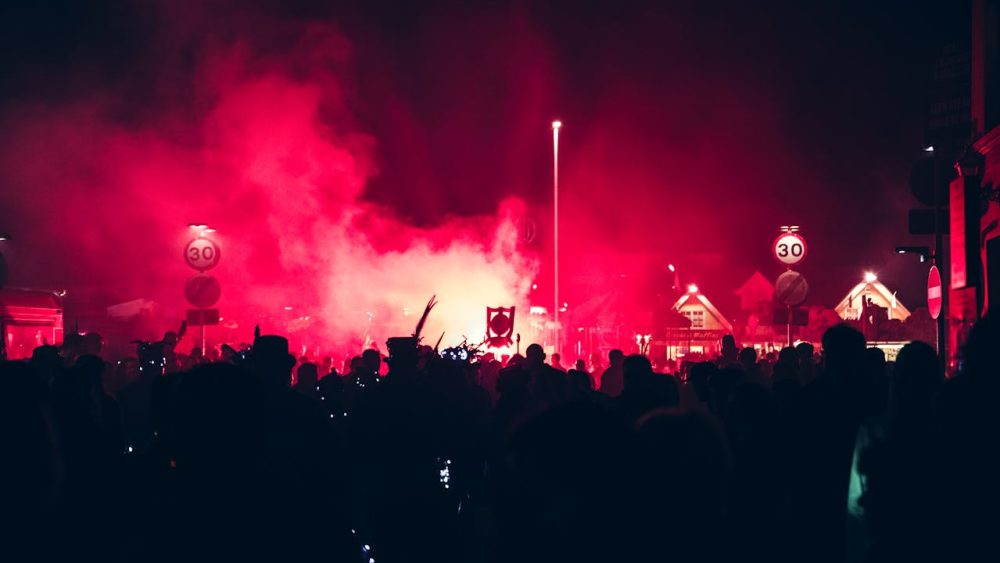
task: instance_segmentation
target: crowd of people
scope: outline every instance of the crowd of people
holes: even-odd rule
[[[726,338],[719,358],[686,366],[676,373],[657,373],[646,356],[611,350],[606,368],[590,373],[598,359],[576,362],[566,371],[536,343],[512,358],[445,358],[412,338],[390,338],[387,356],[367,349],[339,372],[330,363],[304,361],[290,354],[285,337],[258,335],[249,351],[228,350],[218,361],[183,365],[172,354],[173,341],[140,344],[137,357],[116,363],[101,357],[100,338],[73,341],[73,348],[39,347],[29,362],[0,362],[0,435],[4,456],[0,503],[5,513],[3,561],[55,560],[136,561],[236,560],[382,562],[647,561],[983,561],[1000,559],[993,537],[999,468],[993,445],[1000,416],[994,402],[1000,381],[1000,328],[994,315],[978,322],[963,348],[960,373],[947,380],[932,346],[916,341],[904,346],[893,363],[846,324],[828,329],[819,352],[808,344],[782,349],[772,363]]]

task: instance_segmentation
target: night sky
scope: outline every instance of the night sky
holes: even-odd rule
[[[733,288],[757,268],[772,278],[782,271],[768,254],[779,225],[798,224],[811,245],[803,270],[815,290],[810,301],[832,305],[870,268],[912,309],[922,305],[926,265],[892,251],[896,245],[930,243],[906,234],[906,210],[917,205],[907,185],[911,165],[921,156],[929,58],[937,37],[962,31],[969,21],[959,2],[484,2],[432,1],[405,3],[378,0],[331,7],[328,2],[65,2],[5,2],[0,9],[0,113],[8,120],[28,102],[59,106],[113,91],[113,119],[127,126],[156,124],[159,107],[182,107],[195,114],[203,109],[188,96],[199,43],[208,35],[224,41],[251,40],[263,53],[290,39],[280,31],[288,22],[330,22],[345,38],[339,89],[350,115],[334,126],[366,134],[371,140],[371,170],[362,195],[417,226],[433,226],[455,217],[491,214],[508,195],[523,198],[540,231],[533,250],[547,252],[550,213],[551,119],[562,119],[561,158],[564,272],[569,299],[579,299],[598,280],[627,272],[644,276],[672,261],[714,300],[725,305]],[[67,251],[48,247],[54,238],[34,235],[26,207],[45,204],[1,177],[0,231],[12,232],[23,254],[28,245],[55,259],[69,259]],[[68,286],[66,270],[41,260],[11,261],[15,285]],[[9,129],[0,132],[0,147],[8,149],[20,141]]]

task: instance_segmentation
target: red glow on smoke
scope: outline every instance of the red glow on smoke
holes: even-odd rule
[[[134,337],[153,338],[184,316],[183,281],[192,274],[180,258],[194,220],[218,230],[210,235],[223,247],[223,260],[211,273],[220,279],[224,294],[219,304],[228,326],[213,329],[215,339],[237,342],[249,340],[258,322],[265,332],[289,333],[294,343],[314,350],[344,345],[353,349],[411,332],[429,296],[437,294],[439,302],[424,332],[434,340],[444,331],[446,344],[483,338],[485,306],[524,305],[535,265],[517,251],[517,235],[509,219],[518,202],[504,202],[494,215],[448,220],[428,229],[412,226],[386,208],[363,200],[366,183],[376,173],[372,160],[377,143],[355,124],[343,92],[341,73],[348,60],[346,42],[332,28],[309,24],[283,52],[259,52],[247,42],[205,44],[187,91],[179,102],[144,108],[141,118],[121,121],[113,116],[122,101],[104,94],[57,107],[31,103],[4,114],[3,125],[10,131],[1,169],[26,196],[21,203],[35,222],[33,248],[52,248],[56,259],[67,262],[52,280],[68,280],[76,294],[117,300],[148,299],[160,304],[150,327]],[[42,257],[20,256],[22,268]]]

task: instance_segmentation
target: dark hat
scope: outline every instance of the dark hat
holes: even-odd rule
[[[55,346],[51,345],[43,345],[35,348],[32,352],[32,356],[31,360],[34,362],[53,362],[60,363],[62,359],[59,353],[59,349]]]
[[[387,348],[390,356],[396,356],[402,354],[416,355],[418,340],[416,337],[391,337],[387,339]]]
[[[291,360],[293,365],[296,359],[289,352],[289,344],[287,338],[277,335],[263,335],[255,338],[251,352],[251,356],[255,362],[281,362]]]

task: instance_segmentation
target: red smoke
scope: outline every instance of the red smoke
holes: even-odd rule
[[[447,327],[449,344],[469,331],[482,331],[484,305],[523,304],[523,284],[534,277],[540,296],[551,295],[550,121],[561,118],[560,296],[570,305],[565,318],[594,326],[578,312],[613,289],[629,307],[648,311],[658,291],[673,285],[664,265],[675,263],[682,283],[696,283],[728,317],[739,314],[734,289],[757,269],[771,279],[782,271],[768,252],[778,225],[801,224],[811,252],[802,269],[812,288],[808,303],[835,303],[866,268],[878,271],[908,305],[922,295],[925,274],[914,261],[891,252],[896,245],[927,243],[905,237],[906,210],[914,205],[904,183],[919,142],[920,104],[911,75],[919,65],[902,21],[891,11],[858,20],[850,9],[815,10],[790,2],[780,20],[740,3],[705,8],[650,1],[630,3],[466,3],[349,3],[175,0],[131,3],[64,26],[83,30],[60,44],[40,8],[36,26],[69,64],[53,69],[35,48],[34,28],[20,34],[27,59],[6,81],[25,85],[4,98],[0,122],[0,228],[15,237],[4,250],[12,269],[12,285],[69,288],[67,319],[80,313],[82,329],[109,304],[147,296],[165,305],[160,325],[134,336],[150,337],[175,323],[186,307],[180,292],[190,272],[179,258],[191,222],[217,227],[224,260],[214,272],[223,282],[222,314],[242,322],[227,338],[246,340],[256,321],[271,331],[302,327],[295,335],[363,341],[371,312],[374,338],[405,330],[432,292],[442,300],[427,332],[434,339],[460,289],[475,288],[466,321]],[[538,237],[529,245],[541,267],[520,263],[500,225],[508,213],[501,202],[510,195],[522,198]],[[105,26],[120,27],[127,44],[102,39]],[[460,272],[428,284],[426,272]],[[348,37],[319,21],[342,21]],[[401,326],[377,326],[397,314]],[[891,26],[857,26],[876,20]]]
[[[222,283],[221,313],[235,329],[214,329],[216,337],[233,341],[248,341],[257,322],[265,332],[290,333],[295,344],[328,350],[337,345],[356,346],[411,332],[429,296],[436,294],[440,303],[430,318],[425,332],[433,341],[444,331],[446,344],[484,337],[486,305],[523,305],[535,268],[516,248],[517,238],[510,219],[518,204],[505,202],[494,216],[450,220],[431,228],[416,228],[395,217],[389,209],[362,201],[366,183],[375,173],[372,159],[378,144],[355,124],[343,89],[350,55],[346,40],[329,26],[307,24],[279,29],[280,41],[269,41],[265,50],[250,42],[213,39],[198,42],[197,62],[181,84],[168,84],[148,100],[139,101],[139,117],[119,115],[126,103],[109,89],[88,94],[67,105],[25,104],[7,111],[2,122],[7,132],[1,170],[18,192],[13,204],[31,220],[30,234],[21,237],[20,248],[31,248],[35,260],[63,264],[42,269],[26,251],[11,262],[27,270],[53,272],[42,284],[69,286],[83,329],[98,316],[95,306],[139,298],[157,300],[165,309],[149,333],[130,336],[151,338],[183,317],[183,281],[194,273],[182,263],[182,245],[191,237],[188,223],[204,223],[214,228],[223,251],[221,264],[212,272]],[[74,311],[69,306],[67,322],[73,323]]]

